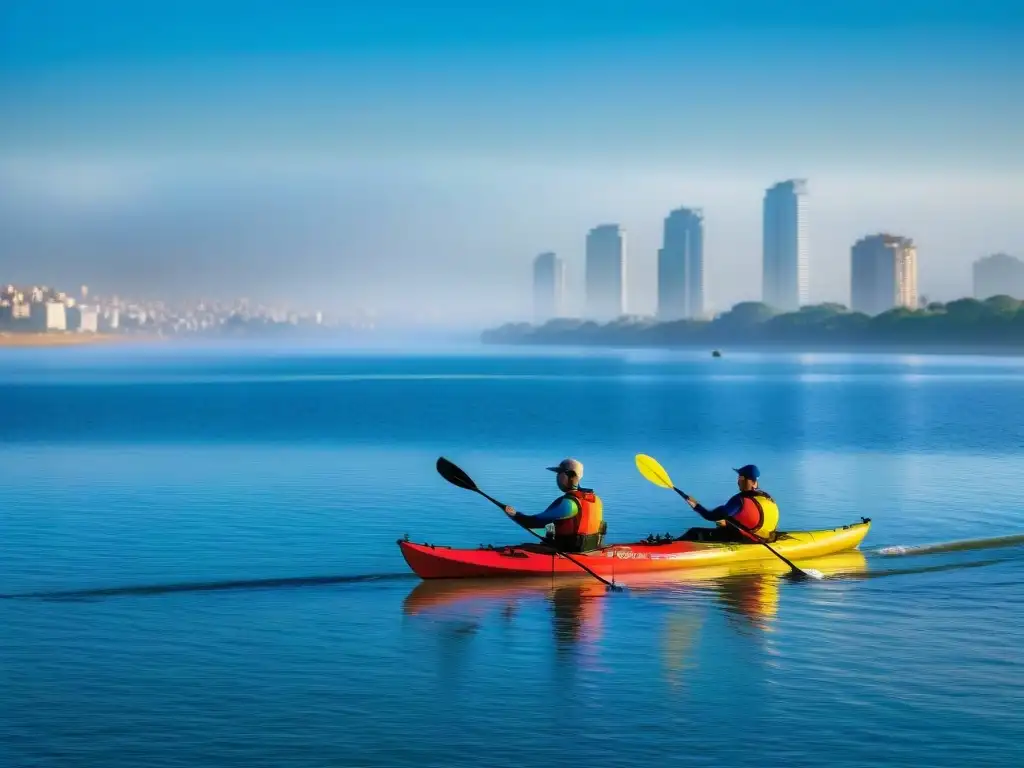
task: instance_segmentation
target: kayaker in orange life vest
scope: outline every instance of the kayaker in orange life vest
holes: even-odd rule
[[[774,540],[779,520],[779,509],[774,499],[758,486],[760,471],[756,465],[746,465],[736,470],[739,491],[724,504],[709,511],[692,497],[687,500],[691,507],[706,520],[718,522],[716,529],[692,528],[678,538],[685,540],[746,543],[759,540],[754,536],[770,541]],[[733,525],[726,523],[727,518],[745,530],[739,530]],[[747,535],[747,530],[756,536]]]
[[[563,495],[556,499],[541,513],[533,516],[523,515],[510,506],[506,506],[504,511],[514,520],[527,528],[534,529],[544,528],[549,524],[554,524],[554,544],[560,551],[575,552],[584,552],[599,548],[603,545],[603,536],[606,530],[603,518],[603,505],[601,499],[590,489],[580,488],[579,483],[583,475],[583,464],[573,458],[566,458],[558,466],[546,468],[556,473],[556,482]]]

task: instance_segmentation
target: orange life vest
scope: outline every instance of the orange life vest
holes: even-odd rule
[[[577,489],[566,493],[564,497],[574,499],[579,507],[579,512],[573,517],[556,521],[554,525],[555,535],[559,537],[577,535],[582,536],[600,533],[601,524],[603,520],[603,504],[600,498],[590,489]]]

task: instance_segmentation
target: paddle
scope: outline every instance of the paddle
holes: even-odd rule
[[[479,489],[473,480],[459,467],[443,457],[438,457],[436,464],[436,468],[439,474],[449,482],[456,486],[479,494],[503,510],[507,506]],[[571,556],[555,547],[556,552],[605,584],[611,591],[621,591],[622,587],[605,579]],[[547,544],[545,539],[534,531],[519,524],[532,535]]]
[[[642,454],[637,454],[635,458],[637,468],[647,480],[661,487],[673,490],[685,500],[690,501],[691,499],[685,492],[674,486],[666,470],[652,457]],[[725,522],[735,528],[752,536],[792,569],[792,574],[798,578],[806,578],[821,579],[825,577],[815,569],[802,570],[785,557],[770,546],[767,541],[739,525],[733,520],[726,518]]]

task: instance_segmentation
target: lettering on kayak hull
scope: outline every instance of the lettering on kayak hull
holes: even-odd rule
[[[650,559],[649,553],[643,552],[637,552],[633,551],[628,548],[619,548],[621,549],[610,550],[606,550],[604,554],[607,557],[622,559]]]

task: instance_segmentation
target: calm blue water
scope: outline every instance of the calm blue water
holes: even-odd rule
[[[1009,546],[891,558],[878,549],[1024,533],[1024,361],[1008,359],[727,355],[723,360],[688,353],[459,350],[399,353],[171,348],[0,350],[0,673],[0,766],[25,766],[360,766],[741,765],[1022,765],[1024,725],[1024,546]],[[463,546],[524,541],[524,535],[483,499],[444,483],[433,470],[438,454],[460,463],[487,492],[527,512],[541,509],[556,493],[548,466],[569,454],[585,462],[585,482],[603,495],[613,540],[684,530],[700,522],[676,497],[643,481],[633,464],[637,451],[657,456],[680,486],[707,504],[720,503],[735,489],[730,467],[756,461],[790,528],[828,527],[870,516],[875,522],[861,558],[836,563],[823,583],[793,583],[774,576],[689,576],[609,594],[585,581],[436,588],[411,576],[394,542],[399,536]]]

